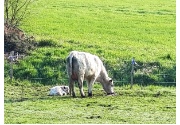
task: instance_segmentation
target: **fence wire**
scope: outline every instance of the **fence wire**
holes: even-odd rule
[[[124,67],[120,69],[113,69],[113,71],[108,70],[108,74],[110,74],[114,80],[115,85],[123,85],[132,83],[132,74],[133,76],[133,84],[147,85],[150,84],[163,85],[167,85],[167,86],[171,85],[175,86],[176,84],[176,73],[172,73],[172,70],[168,75],[168,70],[161,66],[162,65],[157,65],[142,63],[140,64],[134,60],[134,57],[132,60],[128,61],[129,60],[122,61],[123,63],[118,67]],[[49,85],[54,84],[68,84],[68,79],[65,66],[65,62],[63,62],[64,66],[57,66],[58,64],[58,57],[53,57],[51,56],[50,58],[45,56],[42,58],[44,58],[51,62],[49,64],[45,64],[44,67],[38,67],[38,65],[35,67],[31,68],[27,68],[21,69],[23,67],[14,64],[18,62],[18,59],[24,58],[24,55],[18,55],[18,53],[15,54],[10,54],[10,56],[6,56],[6,59],[8,59],[9,67],[9,75],[12,80],[13,77],[17,78],[17,77],[22,70],[25,70],[25,74],[22,78],[30,81],[34,83],[45,83]],[[56,59],[56,61],[54,62],[49,60]],[[55,66],[49,68],[48,65],[53,66]],[[16,65],[15,69],[13,65]],[[155,80],[151,79],[154,77]],[[39,75],[37,77],[36,73],[37,74]],[[132,68],[133,66],[133,70],[132,72]],[[59,73],[61,70],[61,74]],[[107,66],[108,68],[108,65],[104,65]]]

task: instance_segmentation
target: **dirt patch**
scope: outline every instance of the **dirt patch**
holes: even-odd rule
[[[85,117],[88,119],[97,119],[102,117],[98,115],[94,116]]]

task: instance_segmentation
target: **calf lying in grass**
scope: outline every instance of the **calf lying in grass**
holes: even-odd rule
[[[69,94],[69,86],[56,86],[51,88],[50,89],[49,96],[60,95],[61,96]]]

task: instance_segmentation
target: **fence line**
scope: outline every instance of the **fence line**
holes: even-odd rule
[[[144,70],[142,73],[135,73],[134,69],[136,65],[137,66],[142,68],[148,68],[144,66],[139,66],[136,62],[134,58],[133,58],[131,62],[131,69],[130,76],[131,80],[130,81],[124,80],[116,80],[113,82],[118,83],[130,83],[131,85],[131,89],[134,83],[134,75],[142,75],[142,83],[146,82],[143,80],[143,76],[145,76]],[[13,76],[13,62],[17,61],[20,58],[24,58],[24,55],[19,55],[18,53],[14,54],[14,52],[11,52],[9,57],[8,58],[10,62],[10,78],[12,82]],[[174,84],[177,82],[173,82],[177,80],[173,79],[175,80],[171,82],[167,81],[168,82],[160,81],[159,75],[160,76],[165,76],[163,77],[170,76],[177,76],[175,75],[168,74],[162,73],[163,74],[157,73],[159,74],[153,74],[158,76],[158,81],[154,83],[162,83],[162,84],[166,83],[170,84]],[[48,80],[48,78],[39,77],[35,77],[33,78],[29,78],[27,79],[34,80]],[[51,70],[47,70],[49,71],[56,72],[60,70],[58,70],[53,67]],[[68,81],[68,79],[58,79],[61,81]],[[51,78],[51,81],[55,81],[57,79],[55,78]],[[32,68],[28,68],[28,71],[35,70]],[[40,71],[44,70],[45,69],[39,68],[35,68],[38,69]],[[51,55],[51,58],[60,58],[58,57],[52,57]],[[115,71],[117,72],[121,72],[122,74],[122,71]],[[46,57],[48,56],[43,56]],[[126,62],[128,62],[127,60]]]

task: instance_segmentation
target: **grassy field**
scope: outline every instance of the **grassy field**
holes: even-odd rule
[[[106,124],[176,124],[176,89],[173,87],[147,86],[147,87],[138,86],[134,86],[133,89],[129,89],[131,86],[115,87],[116,92],[116,96],[106,96],[100,85],[95,84],[93,90],[94,94],[92,98],[87,97],[85,98],[81,98],[78,90],[76,90],[78,97],[74,98],[67,96],[62,97],[58,96],[50,97],[52,96],[47,96],[48,92],[50,86],[31,86],[22,88],[22,86],[13,86],[9,85],[5,86],[5,108],[4,112],[5,120],[5,124],[37,124],[64,124],[68,123],[73,124],[83,123]],[[85,87],[85,91],[87,95],[87,88]],[[14,88],[12,92],[12,88]]]
[[[81,50],[90,52],[98,55],[103,57],[108,60],[112,60],[112,62],[116,62],[117,58],[124,59],[131,59],[132,57],[136,57],[136,60],[147,62],[161,60],[159,61],[163,62],[163,57],[165,57],[169,54],[172,60],[165,60],[168,61],[175,61],[175,26],[176,22],[175,21],[176,17],[175,12],[175,1],[173,0],[147,1],[149,0],[140,1],[142,0],[133,1],[131,0],[124,0],[120,2],[118,0],[108,1],[99,0],[97,1],[75,0],[70,0],[66,1],[62,0],[56,1],[55,0],[49,1],[43,0],[39,0],[34,2],[31,7],[31,13],[28,17],[23,23],[22,27],[26,32],[31,34],[35,36],[40,41],[43,39],[47,40],[51,40],[55,42],[60,43],[62,46],[59,51],[64,53],[62,56],[66,55],[69,51],[67,50]]]
[[[9,63],[5,61],[4,75],[5,79],[4,98],[4,120],[6,124],[19,123],[48,123],[46,124],[54,123],[58,124],[62,123],[91,123],[144,124],[176,124],[176,89],[175,84],[157,86],[159,77],[154,74],[170,74],[161,78],[163,82],[174,82],[176,77],[176,0],[135,0],[114,0],[110,1],[98,0],[50,0],[37,0],[32,3],[29,8],[30,12],[22,23],[21,28],[28,34],[34,36],[39,44],[37,48],[29,53],[24,59],[13,65],[14,71],[14,78],[11,84],[9,82]],[[64,60],[71,50],[77,50],[89,52],[98,55],[103,61],[109,74],[114,81],[125,80],[127,84],[123,84],[115,82],[115,86],[116,96],[105,96],[101,86],[95,84],[93,91],[95,95],[91,98],[72,98],[68,96],[60,97],[53,97],[47,96],[50,87],[56,84],[67,84],[67,77]],[[129,84],[130,80],[131,62],[132,57],[135,57],[137,63],[141,65],[151,65],[150,70],[154,68],[150,74],[145,74],[143,82],[147,82],[147,85],[140,86],[143,77],[135,74],[136,85],[131,90]],[[145,67],[142,71],[135,70],[140,73],[149,68]],[[42,79],[33,81],[33,78],[44,78]],[[85,91],[87,94],[87,89],[85,86]],[[77,95],[79,92],[76,87]]]
[[[153,1],[145,0],[143,1],[139,0],[135,1],[129,0],[119,2],[118,0],[109,1],[97,0],[99,1],[71,0],[66,1],[62,0],[55,1],[39,0],[33,2],[29,8],[30,12],[27,17],[22,23],[21,27],[26,33],[34,36],[39,43],[39,45],[37,49],[29,54],[23,61],[20,61],[18,65],[14,66],[14,76],[16,79],[39,78],[48,78],[57,80],[67,78],[65,71],[65,65],[64,60],[71,50],[76,50],[89,52],[98,55],[103,61],[110,75],[115,80],[121,80],[128,81],[130,80],[129,73],[131,69],[131,60],[134,56],[136,61],[141,67],[145,65],[144,70],[142,67],[138,73],[144,73],[143,71],[150,68],[151,73],[150,74],[146,73],[143,81],[149,82],[147,84],[160,81],[157,80],[162,79],[161,82],[175,82],[176,70],[176,4],[175,0],[167,0]],[[156,74],[168,74],[168,76],[159,78]],[[5,69],[5,76],[8,76],[8,67],[6,64]],[[42,82],[47,85],[50,81],[46,79]],[[137,80],[136,83],[140,81],[140,76],[135,76]],[[64,82],[63,79],[57,82]],[[54,72],[54,70],[59,71],[61,72]],[[148,64],[150,67],[146,67]]]

